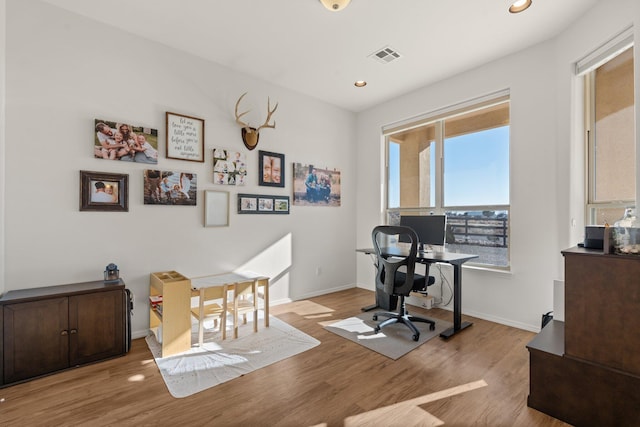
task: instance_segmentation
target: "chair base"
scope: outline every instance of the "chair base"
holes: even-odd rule
[[[373,320],[376,321],[379,316],[386,317],[388,318],[381,322],[375,327],[374,332],[377,333],[384,327],[396,323],[401,323],[407,326],[413,333],[412,337],[414,341],[419,341],[420,332],[412,322],[417,322],[428,323],[430,326],[430,330],[435,330],[435,321],[425,318],[409,315],[406,309],[403,296],[401,296],[401,306],[398,313],[392,312],[376,312],[373,316]]]

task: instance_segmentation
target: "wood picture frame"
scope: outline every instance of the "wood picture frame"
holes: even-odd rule
[[[285,187],[285,155],[277,153],[259,150],[259,186]]]
[[[216,227],[229,226],[229,192],[224,191],[204,190],[204,207],[205,211],[204,216],[204,227]]]
[[[166,112],[166,157],[168,158],[199,162],[204,162],[204,135],[205,129],[204,125],[205,121],[198,118],[171,112]]]
[[[238,194],[238,214],[289,214],[290,201],[289,196],[263,195],[248,194]]]
[[[121,174],[87,171],[80,170],[80,211],[111,211],[128,212],[128,180],[129,176],[126,174]]]

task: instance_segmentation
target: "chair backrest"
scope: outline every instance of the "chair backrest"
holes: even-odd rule
[[[227,299],[228,285],[222,286],[214,286],[208,287],[204,289],[204,300],[206,301],[220,299]],[[197,289],[192,291],[192,296],[199,296],[201,290]]]
[[[234,295],[235,297],[244,296],[248,296],[255,295],[256,291],[256,281],[250,281],[248,282],[235,283],[234,288],[235,290]]]
[[[389,226],[385,225],[375,227],[372,232],[372,238],[377,260],[376,285],[383,288],[385,293],[390,294],[395,294],[408,295],[412,289],[414,284],[414,276],[418,242],[418,237],[412,228],[401,226]],[[408,252],[403,252],[401,256],[399,252],[392,257],[385,253],[385,247],[381,244],[388,244],[390,240],[391,236],[397,236],[399,242],[402,236],[402,241],[409,242],[409,248]],[[405,277],[405,282],[396,284],[396,273],[401,266],[406,266]]]

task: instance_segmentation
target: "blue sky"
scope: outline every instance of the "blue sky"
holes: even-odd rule
[[[508,204],[509,200],[509,126],[502,127],[446,139],[444,157],[444,188],[445,206],[462,206]],[[390,144],[389,163],[389,207],[399,207],[398,183],[399,179],[399,150],[397,144]],[[431,182],[431,203],[434,203],[435,183]],[[435,160],[432,155],[431,164],[431,170],[435,172]]]

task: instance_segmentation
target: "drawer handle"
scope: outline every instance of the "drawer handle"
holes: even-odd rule
[[[63,336],[68,335],[68,331],[67,330],[63,330],[62,332],[61,330],[61,335]]]
[[[70,332],[71,334],[75,334],[77,333],[77,329],[71,329]]]

